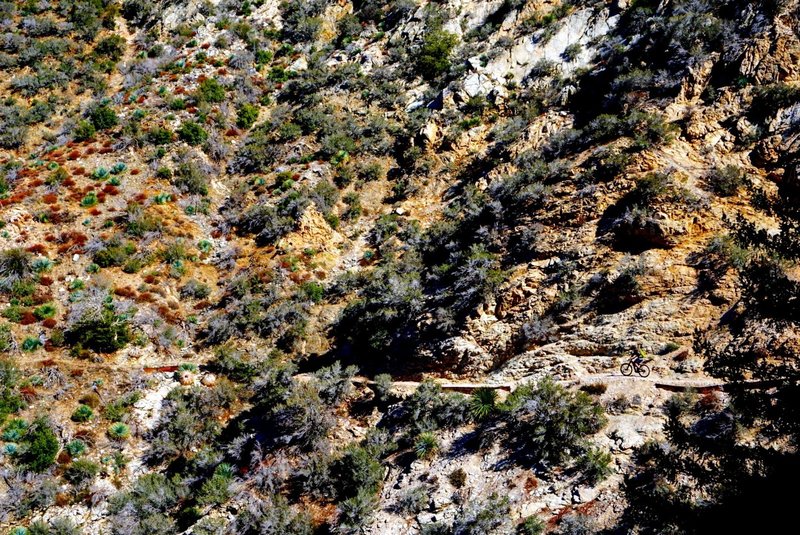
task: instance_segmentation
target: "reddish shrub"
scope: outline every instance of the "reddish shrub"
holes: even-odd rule
[[[19,392],[25,400],[29,403],[33,402],[37,396],[37,392],[33,386],[28,385],[20,388]]]
[[[95,216],[99,216],[102,212],[102,211],[96,208],[92,208],[89,212],[91,215]]]
[[[42,244],[35,244],[35,245],[28,246],[27,251],[35,254],[44,254],[46,250],[45,246]]]
[[[25,311],[27,312],[24,312],[20,321],[20,324],[25,325],[30,325],[38,322],[37,318],[30,312]]]
[[[67,158],[70,160],[74,160],[78,159],[81,155],[81,152],[78,150],[73,150],[68,154]]]
[[[37,178],[37,179],[32,180],[30,184],[31,187],[36,187],[40,186],[45,182],[41,179]]]
[[[114,149],[111,147],[104,147],[99,150],[100,155],[101,154],[108,154],[114,152]]]
[[[74,232],[74,230],[71,234],[71,240],[77,245],[83,245],[88,241],[88,237],[84,234],[79,232]]]
[[[148,292],[144,292],[140,294],[139,294],[137,298],[136,299],[137,302],[153,302],[155,299],[152,294]]]
[[[235,128],[229,128],[225,133],[226,136],[230,137],[234,137],[240,135],[240,132]]]
[[[115,288],[113,293],[121,297],[129,298],[133,298],[138,294],[135,290],[128,286],[125,287]]]
[[[52,285],[54,281],[51,277],[44,275],[40,277],[39,281],[40,285],[48,287]]]
[[[43,326],[50,329],[54,328],[57,324],[57,321],[53,318],[48,318],[44,320],[43,319],[42,324]]]
[[[146,101],[146,97],[144,94],[137,99],[137,103],[141,104],[145,102]]]
[[[134,168],[130,170],[130,174],[136,176],[134,175],[139,175],[141,171],[137,168]]]
[[[58,201],[57,200],[57,195],[53,193],[51,193],[43,195],[42,199],[44,203],[49,204],[53,204]]]

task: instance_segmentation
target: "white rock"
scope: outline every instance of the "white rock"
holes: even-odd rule
[[[204,374],[201,379],[201,384],[208,387],[214,386],[216,383],[216,376],[213,374],[207,373],[209,374]]]
[[[574,487],[572,493],[572,503],[577,504],[589,502],[597,498],[598,492],[599,491],[595,488],[584,486]]]

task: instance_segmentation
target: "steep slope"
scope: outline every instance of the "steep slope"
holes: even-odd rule
[[[724,404],[728,398],[708,376],[701,333],[724,324],[742,300],[742,276],[758,255],[741,237],[743,221],[774,236],[798,159],[798,2],[513,0],[242,2],[61,0],[0,4],[1,129],[0,347],[11,358],[1,368],[5,498],[0,499],[0,520],[12,527],[67,517],[87,533],[326,533],[504,533],[519,529],[573,532],[630,527],[622,481],[634,468],[633,451],[650,439],[663,440],[670,389],[713,384],[705,403]],[[617,378],[621,361],[640,349],[650,355],[650,380]],[[512,385],[514,392],[497,394],[491,385]]]

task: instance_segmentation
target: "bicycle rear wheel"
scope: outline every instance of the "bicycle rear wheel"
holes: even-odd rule
[[[628,363],[623,363],[620,367],[620,372],[625,376],[631,376],[633,372],[633,367],[631,363],[627,362]]]
[[[648,377],[650,374],[650,368],[645,364],[643,364],[639,366],[637,371],[639,375],[643,378]]]

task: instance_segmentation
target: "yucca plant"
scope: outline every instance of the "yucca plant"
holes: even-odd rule
[[[494,389],[486,387],[482,387],[475,390],[471,396],[469,410],[473,418],[477,420],[482,420],[489,416],[496,409],[497,394]]]
[[[427,460],[433,458],[438,453],[439,449],[438,441],[433,433],[427,432],[420,434],[414,444],[414,450],[417,458]]]
[[[108,430],[108,434],[110,438],[117,440],[123,440],[127,439],[130,435],[130,430],[129,426],[120,422],[118,422],[111,425]]]
[[[14,283],[29,277],[33,272],[33,267],[30,253],[20,248],[13,248],[0,252],[0,286],[4,288],[9,288]]]
[[[93,416],[94,414],[91,408],[87,405],[80,404],[73,413],[71,417],[73,421],[81,423],[89,421]]]

